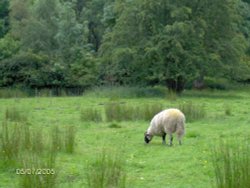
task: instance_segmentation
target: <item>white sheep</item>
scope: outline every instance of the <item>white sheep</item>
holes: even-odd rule
[[[155,115],[151,121],[150,125],[146,132],[144,136],[145,143],[149,143],[152,140],[153,136],[161,136],[162,138],[162,144],[166,144],[165,138],[167,133],[169,136],[169,145],[172,146],[173,136],[172,134],[176,132],[177,137],[180,145],[182,144],[181,140],[185,132],[185,116],[180,110],[172,108],[171,109],[167,109],[162,111]]]

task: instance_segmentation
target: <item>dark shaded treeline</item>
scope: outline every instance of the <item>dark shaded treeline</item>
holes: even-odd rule
[[[0,8],[0,87],[57,88],[86,88],[99,85],[118,85],[141,86],[164,85],[178,92],[191,83],[195,83],[195,87],[204,87],[204,80],[212,77],[213,79],[222,78],[244,82],[250,81],[250,50],[249,46],[250,22],[250,2],[241,0],[161,0],[157,1],[145,0],[21,0],[1,0]]]

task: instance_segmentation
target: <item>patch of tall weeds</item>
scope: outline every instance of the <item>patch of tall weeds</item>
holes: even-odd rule
[[[103,121],[102,115],[101,111],[96,110],[98,109],[92,108],[88,108],[84,109],[81,109],[80,116],[81,121],[86,121],[101,122]]]
[[[0,98],[23,98],[28,96],[29,95],[25,92],[19,89],[11,88],[3,88],[5,89],[0,89]]]
[[[65,144],[65,151],[68,153],[72,153],[74,152],[75,144],[76,131],[74,126],[69,126],[65,128],[65,138],[64,136]]]
[[[219,188],[231,188],[240,187],[245,188],[250,187],[249,174],[250,176],[250,142],[249,138],[242,141],[234,141],[230,140],[226,141],[220,141],[220,143],[212,148],[212,158],[213,166],[215,174],[215,186]]]
[[[19,176],[19,187],[24,188],[22,187],[29,188],[54,188],[56,187],[56,183],[57,173],[55,166],[56,160],[56,154],[53,152],[48,152],[47,154],[46,152],[46,157],[41,157],[41,155],[37,155],[36,153],[31,153],[25,154],[22,156],[21,163],[21,168],[16,170],[16,172]]]
[[[14,106],[12,107],[10,107],[6,108],[5,113],[5,119],[10,121],[17,122],[23,122],[27,121],[28,118],[24,111],[23,111],[20,109]]]
[[[147,121],[151,119],[156,113],[160,112],[163,108],[164,107],[160,104],[150,104],[138,106],[129,105],[121,103],[116,102],[112,102],[110,103],[105,105],[105,113],[106,121],[110,122],[115,121],[119,121],[117,122],[124,121],[130,121],[143,120]]]
[[[185,103],[179,104],[178,108],[184,113],[188,122],[193,122],[193,121],[201,119],[205,117],[206,116],[206,112],[204,107],[203,105],[195,104],[191,102],[187,102],[189,103]]]
[[[58,128],[60,127],[56,126],[51,129],[51,150],[54,152],[60,152],[73,153],[75,148],[75,143],[76,131],[74,126],[70,126],[64,127],[64,130]]]
[[[104,150],[103,150],[100,156],[93,162],[88,164],[87,171],[86,169],[87,184],[89,188],[94,188],[92,187],[99,188],[113,187],[120,188],[125,188],[126,186],[126,176],[124,168],[124,163],[121,157],[117,154],[111,153]]]

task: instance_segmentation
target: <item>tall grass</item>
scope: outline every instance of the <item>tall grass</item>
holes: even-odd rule
[[[201,119],[205,117],[206,116],[206,112],[204,106],[192,103],[193,102],[187,102],[189,103],[185,103],[179,104],[178,108],[184,113],[188,122],[193,122],[193,121]]]
[[[14,106],[12,107],[10,107],[6,108],[5,113],[5,119],[10,121],[19,122],[23,122],[28,120],[26,119],[28,119],[26,114],[25,113],[25,112]]]
[[[105,108],[105,113],[106,121],[110,122],[115,121],[128,121],[145,120],[147,121],[151,119],[156,113],[160,112],[163,108],[161,104],[152,104],[137,106],[133,106],[116,102],[111,102],[113,103],[106,104],[104,108]]]
[[[65,151],[68,153],[73,153],[74,151],[76,131],[74,126],[68,126],[67,128],[66,126],[65,133],[65,139],[64,137],[65,143]]]
[[[29,95],[25,92],[19,89],[11,88],[3,88],[5,89],[0,89],[0,98],[23,98],[28,96]]]
[[[2,125],[0,148],[0,156],[1,160],[3,163],[4,167],[6,167],[11,166],[16,164],[16,161],[19,155],[18,155],[20,150],[21,130],[18,126],[19,125],[15,125],[13,129],[10,128],[8,122],[3,120]]]
[[[230,116],[232,115],[232,111],[230,106],[226,105],[224,106],[225,110],[225,115]]]
[[[62,151],[63,149],[63,139],[61,131],[58,126],[54,126],[53,128],[52,126],[51,133],[51,140],[52,138],[51,145],[52,143],[51,149],[56,152],[57,151]]]
[[[126,184],[126,177],[124,167],[124,163],[119,155],[112,153],[110,153],[104,150],[101,154],[94,162],[89,164],[87,170],[86,174],[88,186],[90,188],[125,188]]]
[[[167,92],[167,89],[164,87],[159,87],[161,86],[155,87],[143,87],[115,86],[104,86],[102,87],[96,87],[89,90],[84,93],[85,97],[86,96],[105,97],[113,99],[116,98],[133,98],[152,97],[165,97]]]
[[[68,126],[64,128],[64,130],[59,129],[59,128],[60,127],[56,126],[51,129],[51,150],[54,152],[63,152],[61,151],[68,153],[73,153],[75,148],[75,143],[76,131],[74,126]]]
[[[32,153],[27,154],[23,155],[22,160],[22,166],[19,170],[18,168],[16,173],[20,175],[19,180],[19,187],[22,188],[55,188],[56,186],[56,180],[57,174],[55,167],[56,158],[55,153],[51,152],[47,152],[46,157],[41,157],[41,155],[39,155]]]
[[[103,121],[102,115],[101,111],[96,110],[98,109],[92,108],[88,108],[84,109],[81,109],[80,116],[81,121],[86,121],[101,122]]]
[[[236,188],[234,187],[246,188],[250,187],[250,183],[249,179],[250,173],[250,139],[246,139],[242,141],[222,141],[212,149],[212,159],[215,175],[216,183],[216,187],[219,188]]]

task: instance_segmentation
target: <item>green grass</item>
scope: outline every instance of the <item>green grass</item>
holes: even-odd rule
[[[28,149],[18,149],[18,143],[30,149],[32,154],[39,155],[39,151],[47,152],[54,147],[53,152],[57,148],[54,166],[56,170],[56,180],[51,180],[57,187],[64,188],[88,187],[88,181],[86,174],[100,158],[105,147],[106,154],[114,161],[116,155],[123,160],[121,166],[122,172],[126,174],[125,183],[126,187],[133,188],[148,187],[191,188],[216,187],[216,175],[211,156],[213,152],[213,144],[222,139],[226,140],[233,137],[241,139],[250,134],[249,126],[250,122],[249,108],[250,104],[249,89],[233,91],[186,91],[181,95],[170,99],[166,96],[149,96],[136,98],[121,96],[112,97],[92,93],[79,97],[45,97],[0,99],[0,140],[6,139],[4,123],[9,127],[9,144],[14,146],[8,148],[21,154]],[[159,105],[163,108],[176,107],[186,104],[194,110],[186,110],[187,117],[195,111],[204,111],[205,115],[187,122],[186,133],[183,139],[183,145],[179,146],[174,136],[173,147],[162,146],[160,137],[155,137],[150,144],[144,145],[144,132],[148,128],[152,114],[143,117],[148,118],[123,119],[116,121],[106,121],[105,106],[113,102],[119,102],[120,106],[127,106],[130,110],[135,108],[132,114],[145,114],[146,108]],[[15,168],[23,168],[31,161],[28,157],[22,161],[22,154],[17,164],[13,163],[4,167],[3,161],[0,162],[0,187],[20,187],[21,177],[15,173]],[[83,120],[80,113],[85,109],[94,109],[101,113],[102,121]],[[14,107],[22,114],[26,116],[26,120],[6,118],[6,109]],[[29,125],[27,129],[21,129],[21,142],[17,142],[19,133],[10,128],[21,124]],[[42,158],[38,158],[33,167],[42,169],[48,158],[41,154]],[[73,153],[67,152],[65,140],[67,140],[69,147],[73,146]],[[144,113],[137,109],[143,109]],[[54,140],[54,146],[50,140]],[[4,146],[1,141],[1,148]],[[17,146],[18,151],[14,150]]]
[[[216,187],[221,188],[232,188],[239,187],[246,188],[250,187],[249,174],[250,176],[250,142],[249,138],[240,138],[242,139],[233,140],[231,139],[226,141],[222,141],[213,148],[212,158],[213,160],[213,165],[215,170],[216,182]]]
[[[94,160],[96,161],[89,163],[86,172],[87,186],[90,188],[104,188],[108,187],[125,188],[126,184],[126,175],[124,172],[124,163],[121,156],[111,151],[107,151],[103,150],[101,154]]]

